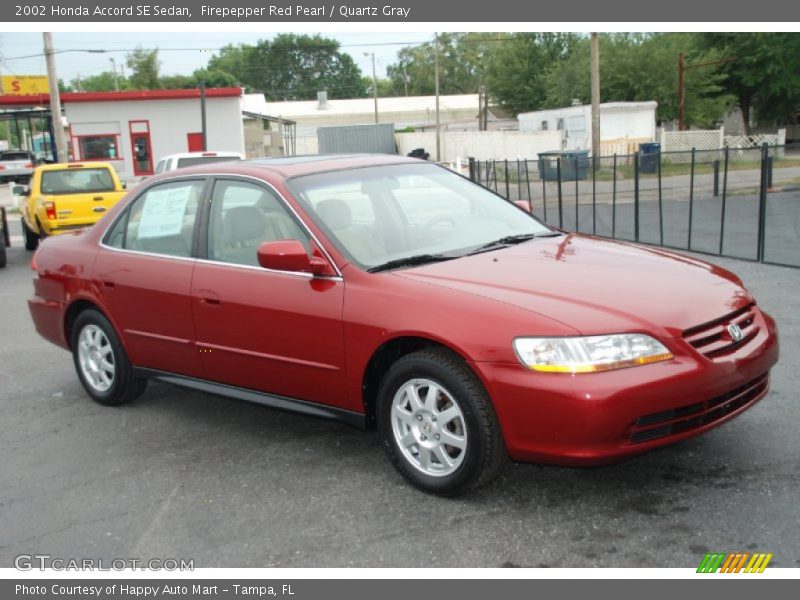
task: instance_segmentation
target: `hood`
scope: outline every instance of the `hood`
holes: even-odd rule
[[[686,256],[617,241],[604,240],[573,234],[558,237],[537,239],[514,246],[458,259],[394,272],[399,277],[448,288],[454,291],[494,299],[499,303],[511,304],[558,321],[586,335],[632,331],[646,331],[661,337],[679,337],[683,330],[719,318],[755,301],[737,277],[726,270]]]

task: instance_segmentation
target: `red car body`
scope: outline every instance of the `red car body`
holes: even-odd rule
[[[142,371],[213,392],[232,385],[242,396],[263,393],[278,399],[273,405],[365,425],[370,420],[375,389],[374,371],[386,349],[439,343],[462,357],[482,382],[492,401],[509,455],[514,459],[572,465],[591,465],[612,462],[701,433],[736,416],[767,395],[770,368],[778,361],[777,326],[730,271],[686,256],[625,243],[569,234],[439,263],[377,273],[364,271],[348,261],[293,196],[286,182],[291,177],[328,170],[411,161],[394,157],[349,157],[306,162],[221,164],[187,170],[187,174],[244,176],[264,181],[278,192],[324,247],[319,255],[330,261],[328,277],[303,277],[194,259],[177,259],[111,249],[100,242],[116,216],[130,203],[124,199],[92,229],[47,240],[35,256],[34,293],[28,304],[38,332],[49,341],[69,349],[69,326],[79,308],[94,305],[113,325],[133,365]],[[641,332],[657,338],[673,354],[673,359],[648,365],[590,374],[541,373],[528,370],[517,358],[511,343],[519,336],[599,335],[617,332]],[[739,324],[745,338],[733,343],[725,329],[730,323]],[[148,178],[144,188],[165,178]]]

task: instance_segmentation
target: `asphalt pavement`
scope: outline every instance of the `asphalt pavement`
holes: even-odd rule
[[[16,555],[42,553],[64,558],[193,558],[196,567],[444,567],[696,567],[706,552],[758,551],[775,553],[770,567],[800,567],[800,443],[796,432],[800,416],[800,270],[726,259],[712,260],[737,272],[780,326],[782,353],[768,397],[735,420],[704,435],[615,466],[585,469],[509,463],[502,477],[487,488],[455,500],[431,497],[408,486],[385,459],[374,433],[152,382],[142,398],[125,407],[107,408],[90,401],[79,384],[69,354],[36,335],[25,304],[31,292],[30,254],[20,247],[18,218],[14,218],[8,268],[0,270],[0,567],[11,567]]]

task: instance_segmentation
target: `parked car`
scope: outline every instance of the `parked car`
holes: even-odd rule
[[[453,496],[490,481],[507,458],[567,465],[595,465],[615,462],[704,432],[744,412],[767,394],[770,370],[779,358],[776,325],[732,272],[696,259],[661,250],[555,230],[486,189],[433,163],[391,156],[319,156],[208,165],[152,178],[113,209],[91,230],[49,240],[34,256],[34,293],[28,305],[39,334],[72,352],[78,376],[90,397],[103,404],[119,405],[141,395],[149,378],[360,426],[375,425],[392,462],[410,482],[429,492]]]
[[[9,150],[0,152],[0,183],[13,182],[27,183],[30,179],[34,168],[39,164],[39,160],[32,152],[25,150]]]
[[[113,206],[125,195],[125,188],[112,165],[108,163],[90,161],[83,163],[64,163],[45,165],[36,168],[32,176],[30,188],[15,186],[12,193],[21,197],[20,210],[22,217],[22,231],[26,249],[35,251],[41,239],[93,225]]]
[[[208,151],[206,152],[191,152],[168,155],[160,159],[156,166],[155,174],[172,171],[181,168],[223,162],[240,161],[244,160],[244,156],[240,153],[232,152],[224,152]]]

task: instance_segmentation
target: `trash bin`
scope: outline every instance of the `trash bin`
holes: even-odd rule
[[[589,150],[574,150],[572,151],[552,151],[540,153],[538,156],[540,178],[547,180],[558,180],[558,160],[561,159],[561,181],[585,180],[588,176],[589,168]]]
[[[660,143],[641,143],[639,146],[639,169],[641,173],[655,173],[658,171],[658,167],[660,156]]]

